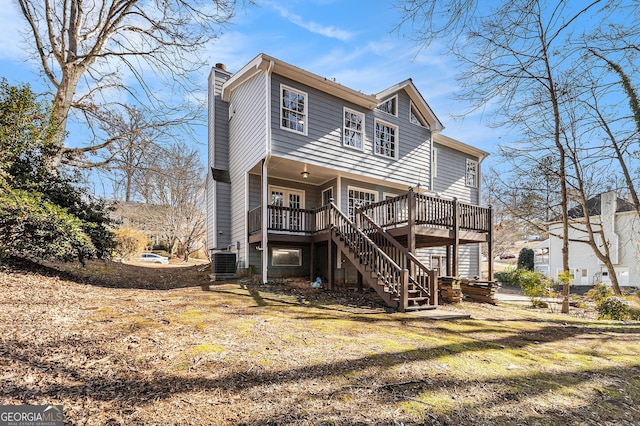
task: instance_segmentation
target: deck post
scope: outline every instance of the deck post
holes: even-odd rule
[[[452,275],[450,276],[457,277],[458,275],[458,260],[459,238],[459,226],[460,206],[457,198],[454,198],[454,210],[453,215],[454,227],[453,231],[454,233],[453,237],[452,260]]]
[[[429,273],[429,288],[430,296],[429,301],[430,305],[434,307],[438,305],[438,276],[437,271],[432,269]]]
[[[328,245],[327,249],[328,253],[328,257],[327,266],[328,270],[327,272],[328,288],[332,290],[334,289],[334,263],[333,242],[331,234],[328,240]],[[334,230],[329,230],[332,235],[333,231]]]
[[[401,286],[399,306],[399,312],[405,312],[408,305],[408,294],[409,272],[406,268],[401,271]]]
[[[315,243],[312,241],[310,245],[310,268],[309,272],[310,280],[314,281],[315,260]]]
[[[408,233],[407,248],[409,252],[415,256],[416,254],[416,231],[415,227],[416,217],[416,194],[411,186],[409,189],[407,201],[408,203]],[[415,276],[415,266],[412,262],[410,265],[406,265],[410,268],[409,270],[410,276]]]
[[[446,252],[446,263],[445,268],[446,276],[452,276],[452,270],[451,263],[452,265],[451,258],[452,246],[448,244],[445,248]]]
[[[487,248],[488,274],[488,281],[493,281],[493,266],[494,268],[493,261],[493,210],[492,205],[489,205],[488,220],[488,225]]]

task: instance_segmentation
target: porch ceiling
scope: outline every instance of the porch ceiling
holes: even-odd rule
[[[339,176],[356,180],[364,180],[392,187],[397,187],[406,190],[406,186],[399,184],[395,185],[391,182],[373,179],[369,177],[325,167],[315,165],[299,161],[273,156],[270,160],[268,167],[268,177],[300,182],[311,185],[320,186]],[[261,172],[261,168],[260,164],[256,164],[250,171],[250,173],[259,175]],[[305,179],[302,174],[305,169],[305,165],[309,176]]]

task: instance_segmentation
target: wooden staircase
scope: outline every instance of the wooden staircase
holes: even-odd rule
[[[396,308],[401,312],[426,309],[434,309],[437,305],[437,280],[435,272],[427,268],[405,248],[367,217],[358,211],[357,218],[358,226],[348,218],[332,203],[330,213],[332,217],[331,238],[338,248],[351,262],[369,285],[377,292],[387,305]]]

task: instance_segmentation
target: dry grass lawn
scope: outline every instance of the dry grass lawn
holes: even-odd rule
[[[0,267],[0,404],[63,404],[66,423],[81,425],[558,425],[640,425],[640,324],[592,320],[576,310],[572,317],[519,306],[466,303],[439,309],[468,312],[472,319],[436,321],[408,314],[388,313],[369,295],[347,295],[284,285],[227,284],[207,286],[206,273],[194,268],[92,263],[85,270],[75,265],[51,265],[34,273]]]

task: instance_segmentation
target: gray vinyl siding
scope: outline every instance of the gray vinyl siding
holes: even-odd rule
[[[265,73],[261,72],[252,77],[243,84],[237,87],[231,94],[229,103],[234,106],[235,113],[229,121],[230,138],[229,159],[229,169],[231,181],[231,243],[240,242],[239,262],[249,262],[245,257],[247,212],[249,207],[247,203],[248,171],[265,157],[266,131]]]
[[[480,276],[479,265],[479,254],[480,252],[478,244],[469,244],[459,246],[458,259],[458,276],[472,278],[475,276]],[[437,247],[435,248],[422,248],[416,250],[416,255],[421,262],[426,266],[430,268],[431,266],[431,255],[446,255],[446,247]],[[447,274],[444,270],[442,274],[443,275]]]
[[[341,99],[274,74],[272,78],[271,93],[272,153],[276,156],[317,165],[330,167],[336,170],[359,174],[376,179],[383,179],[406,186],[421,184],[428,187],[430,172],[430,131],[425,128],[409,123],[410,100],[406,92],[400,91],[398,98],[399,117],[394,117],[376,110],[369,110],[349,103]],[[303,135],[280,128],[281,84],[307,93],[308,127],[308,135]],[[397,141],[398,159],[391,159],[374,154],[374,122],[375,116],[398,127]],[[342,146],[343,111],[345,107],[365,114],[363,150]]]
[[[479,162],[477,157],[473,157],[460,151],[454,150],[446,146],[435,143],[434,145],[438,150],[437,176],[434,180],[433,190],[442,195],[449,197],[455,197],[461,202],[479,204],[479,189],[465,186],[466,159],[470,159]],[[480,166],[478,163],[478,181],[480,178]]]
[[[313,209],[320,207],[322,202],[321,199],[321,188],[316,186],[305,184],[301,182],[297,182],[279,179],[269,178],[268,181],[268,185],[297,190],[303,190],[305,193],[305,204],[304,208]],[[261,205],[262,201],[261,182],[261,177],[258,175],[250,175],[249,180],[249,211]]]
[[[343,212],[347,213],[348,207],[348,188],[356,188],[364,190],[371,191],[376,193],[376,201],[382,201],[385,193],[392,193],[396,195],[401,195],[407,192],[408,188],[404,191],[387,186],[373,184],[365,182],[345,178],[342,179],[341,198],[339,201],[339,207]]]
[[[208,88],[208,163],[206,189],[207,218],[206,231],[207,249],[227,247],[230,243],[230,219],[231,215],[230,206],[230,184],[217,182],[212,179],[211,167],[228,171],[229,130],[228,125],[228,104],[221,100],[222,85],[230,76],[214,68],[210,73]]]
[[[260,175],[250,174],[249,177],[249,202],[248,209],[252,210],[258,207],[262,204],[262,193],[261,189],[262,183],[262,179]]]

